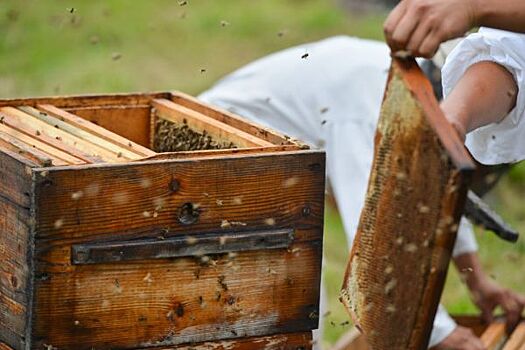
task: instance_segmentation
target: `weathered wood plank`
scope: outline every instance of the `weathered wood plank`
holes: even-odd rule
[[[3,152],[0,152],[0,180],[0,196],[6,200],[22,207],[29,208],[31,204],[31,186],[27,176],[31,177],[31,168],[17,159]]]
[[[38,120],[48,124],[48,126],[60,129],[80,139],[90,143],[113,153],[119,157],[124,158],[128,160],[141,158],[141,155],[129,150],[103,138],[102,138],[91,132],[85,130],[67,122],[63,116],[57,117],[53,114],[49,114],[29,106],[20,106],[18,109]]]
[[[35,138],[44,143],[80,159],[87,163],[99,163],[104,161],[99,157],[95,157],[81,151],[75,147],[64,143],[59,139],[41,133],[35,126],[24,123],[13,117],[0,111],[0,117],[3,124],[11,128],[29,136]]]
[[[506,336],[505,321],[496,321],[491,323],[483,333],[480,338],[487,350],[496,350],[501,349],[502,345],[506,340]]]
[[[145,147],[150,147],[150,127],[151,107],[148,105],[142,106],[117,105],[113,106],[86,107],[84,108],[79,107],[66,109],[68,111],[117,134],[125,138]],[[133,127],[128,126],[133,125]]]
[[[297,150],[297,146],[293,145],[280,145],[282,146],[260,147],[228,149],[223,149],[205,150],[191,151],[169,152],[159,153],[153,156],[142,159],[138,161],[149,160],[161,160],[198,158],[203,157],[227,157],[233,155],[250,154],[254,155],[259,154],[265,154]]]
[[[0,152],[0,209],[0,343],[3,342],[16,350],[23,350],[26,336],[27,320],[29,316],[27,306],[31,300],[30,279],[32,265],[30,261],[31,253],[31,230],[34,229],[29,206],[31,202],[32,191],[31,186],[31,169],[24,164]]]
[[[121,264],[77,265],[71,272],[46,274],[46,280],[36,281],[34,327],[33,337],[40,340],[34,345],[36,349],[44,343],[53,345],[60,349],[103,349],[191,343],[286,332],[306,331],[318,327],[318,296],[320,280],[321,240],[294,244],[289,250],[283,249],[240,252],[235,256],[225,254],[208,256],[209,260],[198,258],[185,258]]]
[[[67,165],[67,163],[59,159],[30,146],[15,138],[6,133],[0,131],[0,144],[3,149],[7,149],[22,156],[26,158],[30,161],[38,164],[43,167],[55,165]]]
[[[342,335],[335,345],[328,350],[370,350],[363,335],[355,328],[354,328]]]
[[[51,146],[43,142],[36,138],[30,136],[6,125],[0,123],[0,131],[13,137],[28,145],[28,146],[37,148],[37,149],[65,162],[64,164],[85,164],[86,162],[69,154]]]
[[[152,107],[156,109],[158,117],[168,120],[178,125],[187,124],[190,129],[200,133],[206,132],[216,140],[233,142],[239,147],[264,147],[273,146],[273,144],[264,140],[258,138],[224,123],[220,122],[215,119],[190,109],[166,99],[157,99],[152,101]]]
[[[516,328],[514,330],[509,339],[503,348],[503,350],[523,350],[525,347],[525,322],[520,322]]]
[[[255,337],[204,343],[166,347],[155,348],[155,350],[263,350],[308,350],[312,349],[312,337],[311,332],[307,332],[303,333],[299,333],[281,334],[263,337]],[[151,348],[144,348],[136,350],[147,350]]]
[[[63,130],[56,128],[21,111],[15,108],[9,107],[4,107],[0,109],[3,114],[5,122],[12,126],[16,123],[24,125],[25,130],[33,130],[32,135],[43,134],[51,138],[54,138],[89,155],[97,158],[99,157],[108,162],[122,162],[127,160],[122,157],[119,157],[114,153],[77,137]]]
[[[364,332],[372,350],[417,350],[426,348],[445,279],[460,217],[466,195],[466,180],[468,171],[473,170],[474,166],[462,143],[446,120],[432,96],[432,88],[413,60],[408,63],[394,59],[392,66],[376,135],[376,146],[367,195],[359,226],[348,264],[342,298],[357,326]]]
[[[301,142],[293,139],[267,127],[261,126],[240,117],[230,112],[214,106],[207,105],[195,98],[182,92],[174,91],[171,95],[171,100],[179,104],[234,127],[245,132],[267,141],[275,145],[294,145],[298,148],[308,148],[308,146]]]
[[[166,229],[172,234],[192,232],[214,232],[218,229],[241,229],[246,225],[252,228],[267,228],[269,222],[278,227],[305,225],[319,225],[324,206],[324,153],[316,151],[296,151],[270,155],[240,156],[221,159],[179,160],[140,162],[125,165],[111,164],[49,169],[38,181],[43,185],[37,187],[39,212],[38,236],[43,247],[58,239],[65,239],[72,244],[78,238],[93,239],[107,234],[137,231],[154,233]],[[198,214],[198,220],[190,225],[183,224],[184,215],[180,212],[187,203],[191,203]],[[82,193],[82,198],[72,199],[72,193]]]
[[[6,344],[0,341],[0,350],[14,350]]]
[[[133,106],[147,106],[152,99],[157,98],[170,98],[171,94],[166,92],[158,92],[156,93],[135,93],[107,94],[101,95],[97,94],[89,95],[43,97],[33,98],[0,99],[0,107],[9,106],[20,106],[27,105],[35,107],[39,104],[49,104],[54,105],[60,108],[95,107],[124,105]]]
[[[38,109],[58,118],[73,126],[88,132],[107,141],[111,142],[142,157],[147,156],[153,156],[157,154],[153,151],[125,138],[85,119],[51,105],[42,104],[37,106]],[[131,127],[128,124],[127,127]],[[130,158],[134,160],[134,157]]]

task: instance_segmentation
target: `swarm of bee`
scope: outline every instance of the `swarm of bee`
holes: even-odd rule
[[[205,131],[202,133],[197,132],[189,128],[187,124],[178,125],[169,121],[159,118],[156,123],[155,132],[154,150],[157,152],[166,152],[189,151],[236,148],[236,145],[231,142],[219,142],[215,140]]]

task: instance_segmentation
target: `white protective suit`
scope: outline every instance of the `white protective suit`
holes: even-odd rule
[[[462,41],[450,54],[443,69],[443,89],[445,96],[450,92],[468,68],[472,65],[481,61],[490,61],[498,63],[507,69],[513,76],[518,86],[519,91],[515,108],[499,123],[494,123],[478,129],[468,134],[466,140],[466,145],[476,160],[483,164],[492,165],[504,163],[514,163],[525,159],[525,34],[519,34],[495,29],[481,28],[478,33],[472,34]]]
[[[281,51],[258,60],[225,77],[209,90],[200,95],[201,100],[231,111],[257,123],[265,125],[308,143],[313,147],[325,149],[327,157],[327,175],[342,218],[349,246],[353,241],[364,200],[373,156],[374,136],[391,59],[389,48],[382,42],[339,36]],[[434,324],[430,345],[436,345],[452,332],[456,325],[440,305]],[[463,219],[453,255],[476,251],[477,247],[470,224]]]

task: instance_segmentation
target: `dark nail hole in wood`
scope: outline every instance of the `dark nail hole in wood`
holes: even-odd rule
[[[172,179],[169,184],[169,187],[171,191],[175,193],[176,192],[180,189],[180,184],[178,180],[176,179]]]
[[[178,219],[181,224],[188,225],[192,224],[198,221],[200,214],[199,210],[195,207],[193,203],[187,203],[183,204],[180,210],[179,214]]]
[[[303,207],[302,211],[302,215],[306,217],[310,215],[311,213],[311,208],[308,206],[304,206],[306,207]]]

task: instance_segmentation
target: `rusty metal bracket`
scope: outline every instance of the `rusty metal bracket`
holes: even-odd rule
[[[273,230],[242,232],[235,232],[185,235],[163,239],[151,240],[153,239],[113,242],[103,242],[72,245],[71,262],[76,265],[109,263],[138,260],[165,259],[179,257],[194,257],[240,251],[247,251],[286,248],[294,241],[294,229],[277,229]]]

